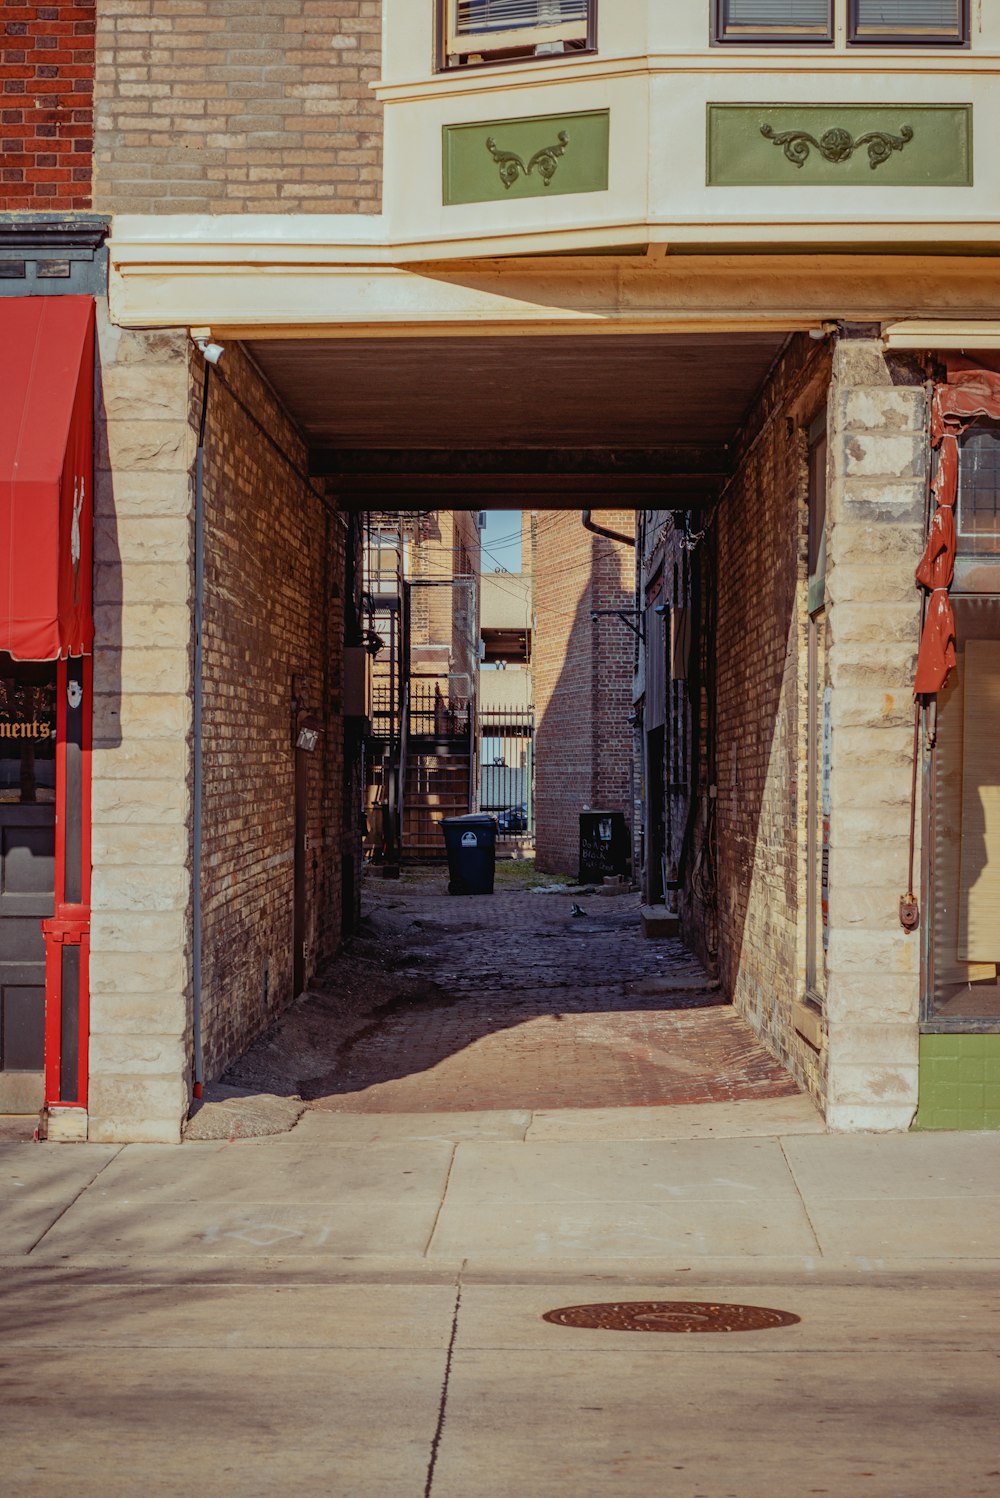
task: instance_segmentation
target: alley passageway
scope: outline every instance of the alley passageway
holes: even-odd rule
[[[567,892],[524,869],[501,865],[495,895],[449,898],[442,868],[408,871],[398,883],[371,878],[365,886],[366,936],[330,970],[322,992],[306,998],[233,1072],[229,1080],[279,1090],[272,1073],[283,1070],[286,1091],[295,1091],[314,1109],[346,1113],[430,1113],[524,1109],[620,1108],[796,1096],[798,1088],[784,1068],[762,1046],[678,939],[643,939],[636,894]],[[351,982],[338,982],[347,974],[359,991],[353,1022],[336,1016],[337,994],[350,996]]]

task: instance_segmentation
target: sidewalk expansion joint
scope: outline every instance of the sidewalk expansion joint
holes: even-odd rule
[[[79,1190],[57,1215],[44,1229],[37,1239],[25,1250],[25,1257],[31,1255],[39,1246],[45,1238],[67,1213],[81,1198],[88,1189],[94,1184],[113,1161],[117,1159],[126,1146],[122,1145],[104,1163],[91,1180],[84,1183]]]
[[[424,1247],[422,1257],[426,1259],[430,1251],[438,1226],[448,1192],[457,1154],[458,1142],[453,1142],[446,1176],[439,1203],[427,1241]]]
[[[816,1254],[822,1259],[824,1251],[816,1226],[809,1211],[808,1205],[802,1193],[794,1168],[785,1148],[784,1138],[779,1135],[776,1140],[795,1188],[805,1217],[816,1246]]]

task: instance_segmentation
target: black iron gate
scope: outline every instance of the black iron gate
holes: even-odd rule
[[[533,835],[534,708],[530,706],[483,707],[481,711],[479,747],[480,781],[480,809],[497,817],[500,839],[530,841]]]

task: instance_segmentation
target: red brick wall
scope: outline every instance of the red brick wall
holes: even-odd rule
[[[0,70],[0,208],[5,211],[55,211],[88,209],[91,203],[96,0],[46,5],[8,0],[0,10],[0,31],[3,41]]]
[[[593,535],[583,527],[578,513],[539,512],[535,522],[533,552],[535,634],[532,641],[536,716],[535,787],[536,862],[540,870],[576,874],[579,858],[579,813],[586,807],[624,811],[631,827],[632,730],[629,724],[635,635],[613,615],[591,620],[592,609],[634,608],[634,553],[631,548]],[[594,515],[599,524],[628,533],[634,528],[633,512],[600,511]]]
[[[292,712],[293,692],[325,729],[316,752],[305,756],[308,776],[306,942],[306,982],[335,953],[341,940],[344,861],[356,845],[349,819],[361,796],[345,762],[342,700],[347,517],[329,512],[305,477],[305,449],[282,409],[235,344],[228,347],[220,376],[212,378],[205,452],[204,840],[204,1041],[207,1077],[216,1078],[293,997],[293,877],[295,766]]]

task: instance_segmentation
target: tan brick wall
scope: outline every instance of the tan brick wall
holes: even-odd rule
[[[382,113],[368,85],[380,72],[380,0],[101,0],[98,10],[96,62],[94,204],[101,211],[153,213],[376,213],[380,210]]]
[[[634,635],[613,615],[591,620],[592,609],[634,608],[634,553],[630,548],[596,536],[584,529],[578,513],[539,512],[535,521],[531,563],[534,592],[533,672],[536,710],[535,807],[536,863],[543,871],[576,873],[579,861],[579,813],[586,807],[624,811],[630,824],[632,733],[629,723]],[[633,512],[600,510],[593,518],[602,525],[627,533],[635,527]]]
[[[441,510],[424,515],[412,525],[407,579],[414,584],[411,594],[411,646],[413,670],[440,672],[442,693],[448,695],[444,678],[452,678],[452,692],[462,695],[475,685],[478,663],[479,616],[477,579],[480,562],[479,534],[473,513]]]
[[[698,556],[703,587],[714,595],[707,606],[715,615],[714,646],[709,640],[706,683],[714,699],[714,772],[706,766],[702,780],[715,776],[716,909],[709,911],[689,897],[684,906],[688,919],[717,925],[718,965],[723,987],[766,1045],[821,1099],[825,1089],[826,1050],[812,1047],[796,1030],[795,1013],[804,991],[807,635],[807,425],[825,406],[828,361],[802,338],[792,343],[776,367],[743,432],[745,455],[717,513],[713,530]],[[703,839],[707,802],[703,787],[697,840]]]
[[[308,775],[306,981],[336,950],[341,940],[341,887],[345,840],[344,720],[341,710],[347,520],[326,508],[306,477],[306,449],[277,402],[235,345],[211,383],[205,449],[205,645],[204,649],[203,1030],[206,1076],[215,1079],[293,997],[293,881],[295,780],[293,690],[306,711],[322,722],[324,731],[317,752],[302,756]]]

